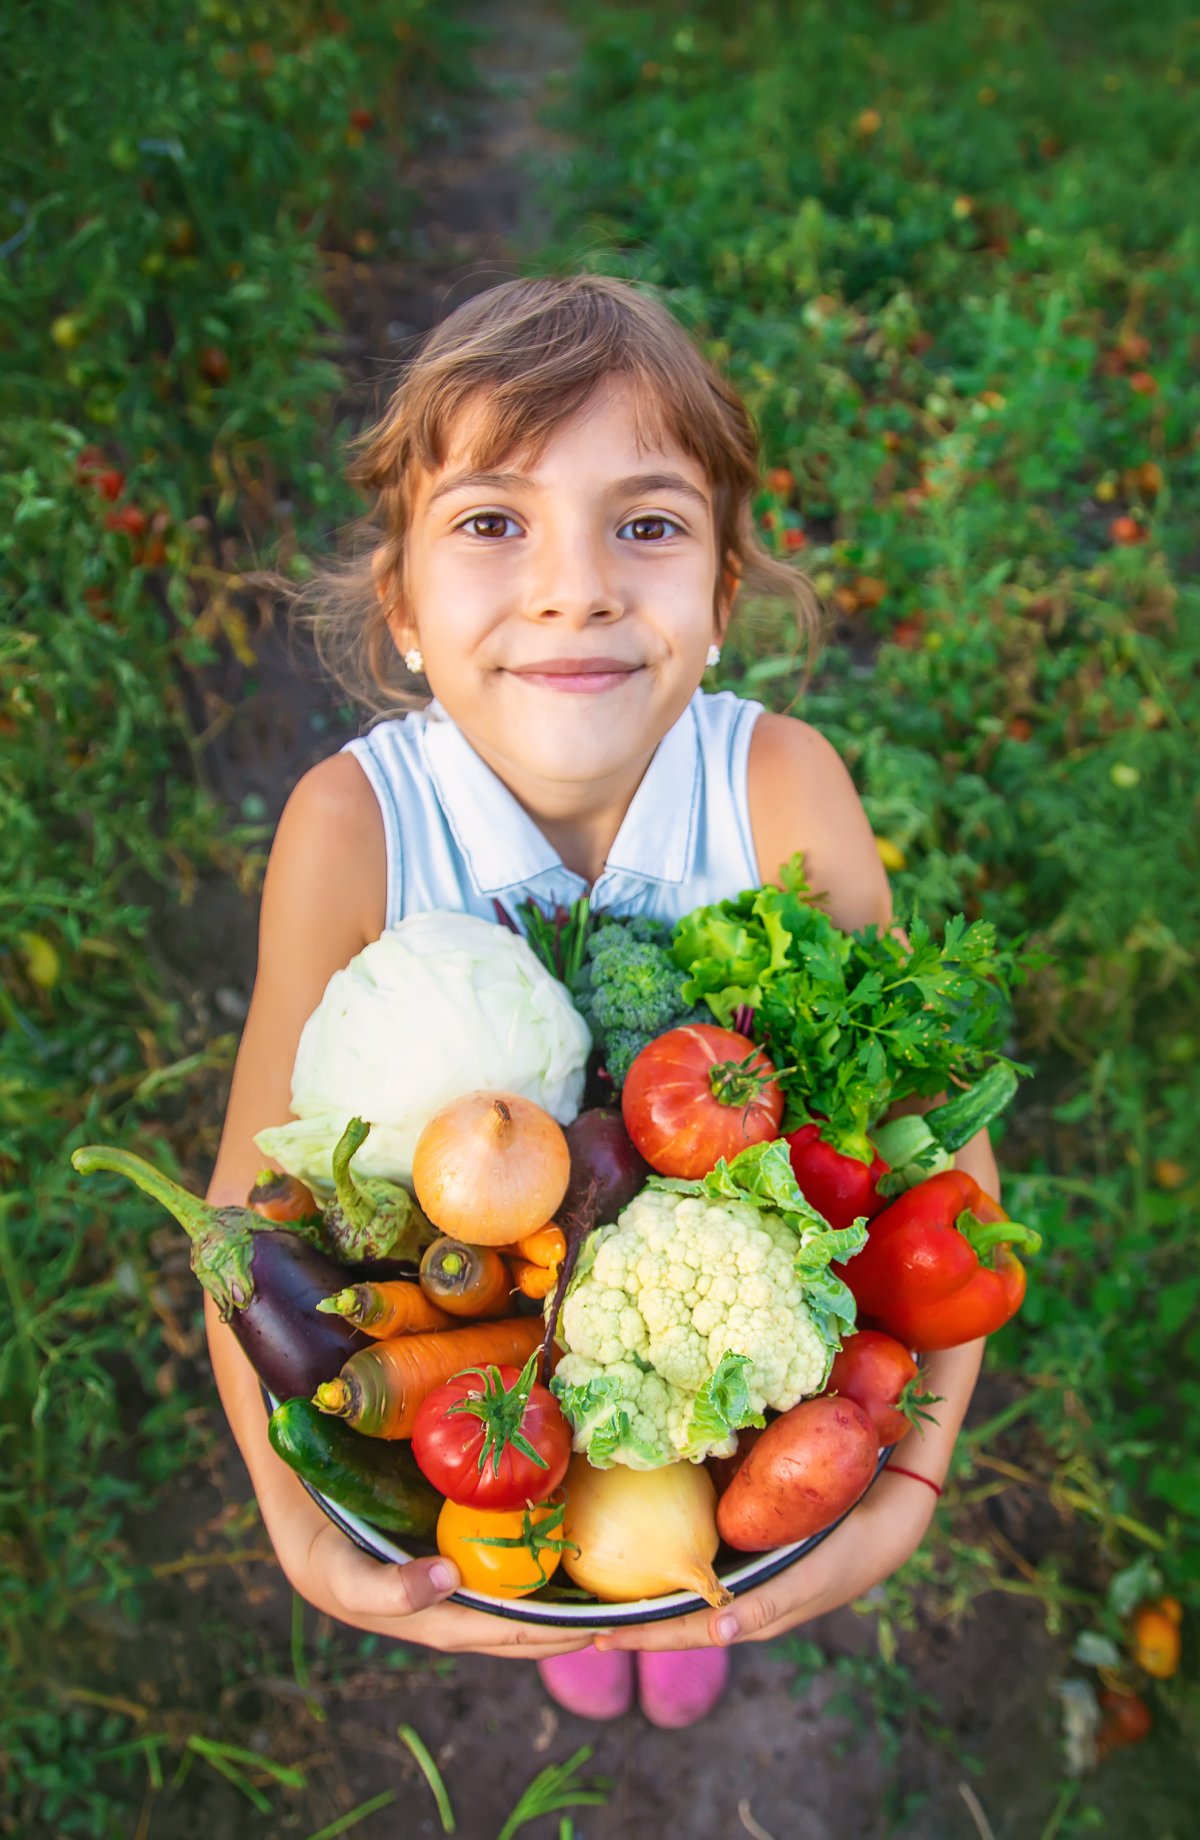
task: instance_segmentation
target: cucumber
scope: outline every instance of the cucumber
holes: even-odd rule
[[[339,1505],[385,1532],[424,1536],[432,1536],[444,1499],[422,1475],[408,1447],[394,1441],[367,1438],[335,1418],[323,1414],[305,1397],[295,1397],[279,1404],[269,1418],[268,1435],[273,1449],[301,1478]]]

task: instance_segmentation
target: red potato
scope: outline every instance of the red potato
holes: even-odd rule
[[[869,1415],[853,1401],[840,1397],[820,1396],[797,1405],[765,1428],[718,1502],[717,1523],[721,1539],[737,1550],[755,1552],[801,1540],[831,1525],[863,1495],[874,1475],[880,1443]]]

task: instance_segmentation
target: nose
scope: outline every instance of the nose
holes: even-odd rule
[[[529,583],[528,606],[530,617],[540,622],[557,622],[573,627],[582,627],[596,620],[611,621],[620,618],[626,608],[626,594],[619,577],[619,563],[602,532],[577,526],[556,531],[543,531],[534,551],[532,578]]]

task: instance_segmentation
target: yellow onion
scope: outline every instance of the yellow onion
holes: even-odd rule
[[[422,1209],[443,1234],[472,1245],[505,1245],[529,1235],[551,1219],[566,1193],[570,1170],[570,1151],[562,1129],[544,1109],[521,1095],[483,1090],[470,1093],[442,1108],[426,1124],[414,1148],[412,1183]]]
[[[692,1590],[716,1608],[733,1600],[712,1569],[719,1542],[716,1526],[716,1491],[704,1468],[686,1461],[651,1470],[635,1470],[619,1464],[608,1470],[594,1469],[582,1455],[572,1460],[566,1479],[567,1504],[562,1537],[578,1548],[577,1554],[567,1547],[562,1564],[573,1581],[605,1602],[626,1602],[659,1596],[678,1590]]]

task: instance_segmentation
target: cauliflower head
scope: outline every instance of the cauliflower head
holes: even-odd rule
[[[802,1202],[809,1242],[827,1240],[824,1257],[800,1257],[801,1238],[794,1221],[760,1203],[704,1192],[704,1184],[651,1184],[587,1243],[562,1308],[557,1339],[566,1348],[552,1384],[572,1424],[574,1448],[600,1468],[617,1461],[638,1469],[732,1453],[737,1428],[762,1422],[765,1407],[785,1410],[824,1387],[840,1338],[839,1328],[853,1325],[853,1300],[823,1267],[855,1248],[844,1235],[836,1235]],[[827,1307],[809,1307],[815,1275]],[[831,1312],[827,1299],[835,1292],[838,1306]]]

